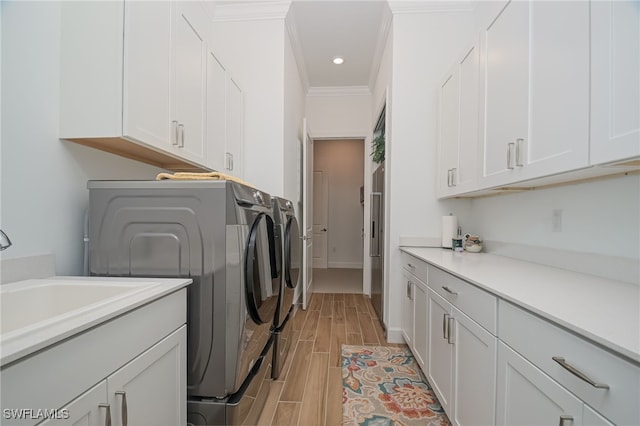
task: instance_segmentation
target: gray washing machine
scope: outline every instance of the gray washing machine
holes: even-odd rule
[[[272,197],[274,211],[276,260],[276,285],[280,287],[280,297],[274,321],[274,339],[272,369],[272,378],[277,379],[281,372],[282,368],[291,349],[292,339],[292,327],[289,323],[295,314],[294,296],[300,279],[302,256],[302,243],[293,203],[283,198]]]
[[[269,194],[229,181],[90,181],[90,230],[89,257],[91,274],[100,276],[189,277],[194,281],[188,290],[187,407],[189,425],[220,425],[255,424],[262,410],[272,382],[269,367],[273,359],[274,321],[280,298],[277,276],[276,253],[272,203]]]

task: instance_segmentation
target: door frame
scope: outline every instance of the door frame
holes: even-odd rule
[[[328,240],[329,242],[328,233],[328,213],[329,209],[328,202],[328,175],[323,171],[314,169],[313,174],[322,173],[321,186],[322,191],[321,198],[321,203],[322,213],[324,216],[324,223],[319,225],[324,227],[324,231],[315,229],[313,233],[317,244],[320,237],[324,236],[323,257],[319,258],[313,258],[313,268],[319,268],[326,269],[328,266]],[[314,196],[316,195],[315,178],[314,180]],[[318,245],[314,245],[316,250],[319,248]],[[314,202],[314,209],[317,207]],[[315,164],[315,155],[314,157],[314,166]],[[317,226],[313,223],[314,228]],[[320,233],[324,232],[324,235]]]
[[[370,229],[365,224],[370,223],[370,196],[372,189],[371,177],[374,169],[371,159],[371,147],[373,132],[372,128],[369,134],[363,134],[359,132],[339,132],[309,133],[310,138],[315,142],[325,140],[346,140],[351,139],[362,140],[364,144],[363,156],[364,164],[364,210],[362,227],[363,229],[363,240],[362,244],[363,256],[363,271],[362,294],[370,296],[371,292],[371,262],[369,248]]]

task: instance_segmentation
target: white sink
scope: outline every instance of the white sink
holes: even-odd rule
[[[36,279],[0,286],[0,334],[3,340],[17,333],[21,334],[42,327],[50,325],[55,322],[67,319],[112,302],[128,297],[156,286],[158,282],[131,282],[103,280],[93,281],[46,279]]]

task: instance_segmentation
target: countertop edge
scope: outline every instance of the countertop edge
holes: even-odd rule
[[[557,268],[485,253],[480,254],[454,253],[448,250],[426,247],[411,247],[401,246],[400,250],[449,273],[486,291],[506,301],[514,304],[576,334],[590,340],[614,353],[636,364],[640,364],[640,349],[633,348],[612,340],[598,332],[583,327],[565,316],[537,305],[529,300],[515,295],[491,285],[487,279],[479,279],[467,271],[463,272],[433,258],[438,255],[438,252],[452,256],[473,256],[473,262],[477,262],[482,257],[489,259],[495,258],[499,263],[510,263],[514,265],[529,265],[534,268],[549,274],[557,273],[559,275],[573,275],[578,278],[586,275]],[[617,285],[624,289],[633,288],[632,284],[609,280],[589,275],[595,281],[601,281],[610,285]],[[425,253],[432,253],[434,257],[426,257]],[[465,265],[472,269],[473,265]],[[568,288],[567,292],[572,291]],[[640,286],[638,290],[640,295]]]
[[[117,306],[104,306],[99,309],[84,314],[74,319],[57,324],[52,327],[36,331],[31,335],[2,346],[0,353],[0,368],[4,368],[24,357],[28,356],[66,339],[86,331],[101,324],[148,304],[188,286],[194,281],[190,278],[139,278],[105,277],[67,276],[55,276],[46,279],[59,280],[88,281],[95,279],[102,281],[148,281],[158,282],[158,285],[142,296],[132,297],[126,304],[116,303]]]

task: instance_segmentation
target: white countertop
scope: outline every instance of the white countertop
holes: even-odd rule
[[[100,303],[96,303],[75,311],[71,314],[64,314],[58,315],[50,320],[41,321],[16,330],[12,330],[0,335],[0,366],[4,366],[21,358],[132,310],[176,291],[190,284],[192,280],[187,278],[173,279],[149,278],[97,277],[71,277],[57,276],[43,279],[31,279],[3,285],[2,291],[18,290],[27,286],[36,286],[53,281],[65,281],[71,283],[116,283],[122,286],[130,285],[135,286],[141,286],[141,290],[123,296],[110,298]]]
[[[401,250],[509,301],[590,339],[640,364],[640,286],[601,278],[594,276],[490,254],[459,252],[438,248],[401,247]]]

